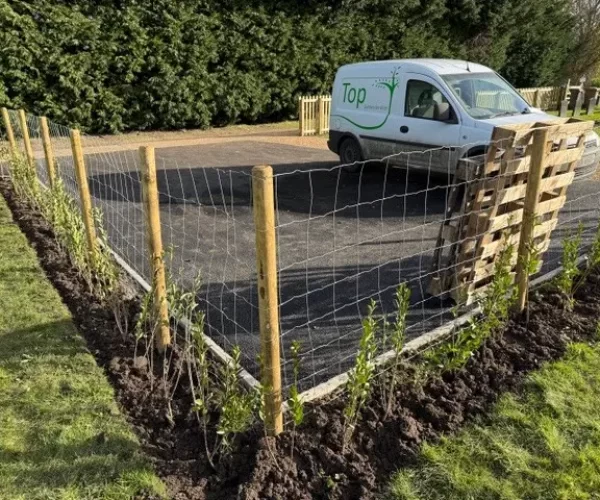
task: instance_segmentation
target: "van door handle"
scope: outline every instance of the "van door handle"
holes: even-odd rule
[[[404,125],[400,127],[400,132],[403,133],[407,133],[409,131],[409,127]]]

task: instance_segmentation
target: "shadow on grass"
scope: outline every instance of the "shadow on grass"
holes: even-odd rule
[[[36,355],[53,356],[75,356],[81,354],[84,348],[84,341],[78,337],[76,329],[70,320],[61,320],[20,330],[0,332],[0,365],[6,370],[14,370],[27,364],[24,360]],[[0,279],[7,280],[0,272]]]
[[[20,330],[0,332],[0,498],[10,498],[24,494],[32,498],[51,497],[56,490],[76,491],[79,498],[103,498],[107,488],[120,490],[116,498],[127,498],[144,490],[144,479],[128,481],[124,478],[142,478],[152,473],[140,451],[140,445],[121,416],[114,401],[112,389],[95,363],[70,320],[63,320]]]

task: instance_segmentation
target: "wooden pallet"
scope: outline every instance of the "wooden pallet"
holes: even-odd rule
[[[557,223],[558,213],[566,201],[566,192],[575,175],[574,170],[583,153],[586,133],[592,128],[593,123],[564,118],[544,122],[530,123],[496,128],[486,155],[462,160],[457,169],[450,191],[445,219],[440,228],[433,259],[432,276],[428,289],[430,294],[437,296],[448,295],[457,303],[470,304],[492,280],[496,258],[504,245],[514,245],[513,267],[516,263],[524,211],[524,203],[532,157],[534,132],[541,128],[548,128],[548,140],[545,151],[540,193],[536,211],[537,219],[532,242],[541,254],[548,249],[551,234]]]

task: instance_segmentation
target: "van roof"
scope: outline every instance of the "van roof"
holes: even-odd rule
[[[404,69],[414,71],[420,69],[429,71],[438,74],[454,74],[470,72],[480,73],[487,72],[493,72],[493,70],[485,66],[475,63],[463,60],[447,59],[404,59],[377,61],[368,61],[346,65],[346,69],[367,64],[379,65],[394,64],[408,66]]]

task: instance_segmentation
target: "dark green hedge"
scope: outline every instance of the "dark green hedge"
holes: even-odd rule
[[[257,122],[289,118],[295,115],[297,95],[328,93],[337,67],[345,63],[362,60],[409,57],[465,57],[497,68],[518,87],[559,82],[563,77],[561,72],[572,45],[572,21],[566,7],[569,0],[297,0],[153,0],[64,0],[0,1],[0,103],[13,108],[21,107],[64,124],[77,125],[92,131],[204,127],[239,122]]]

